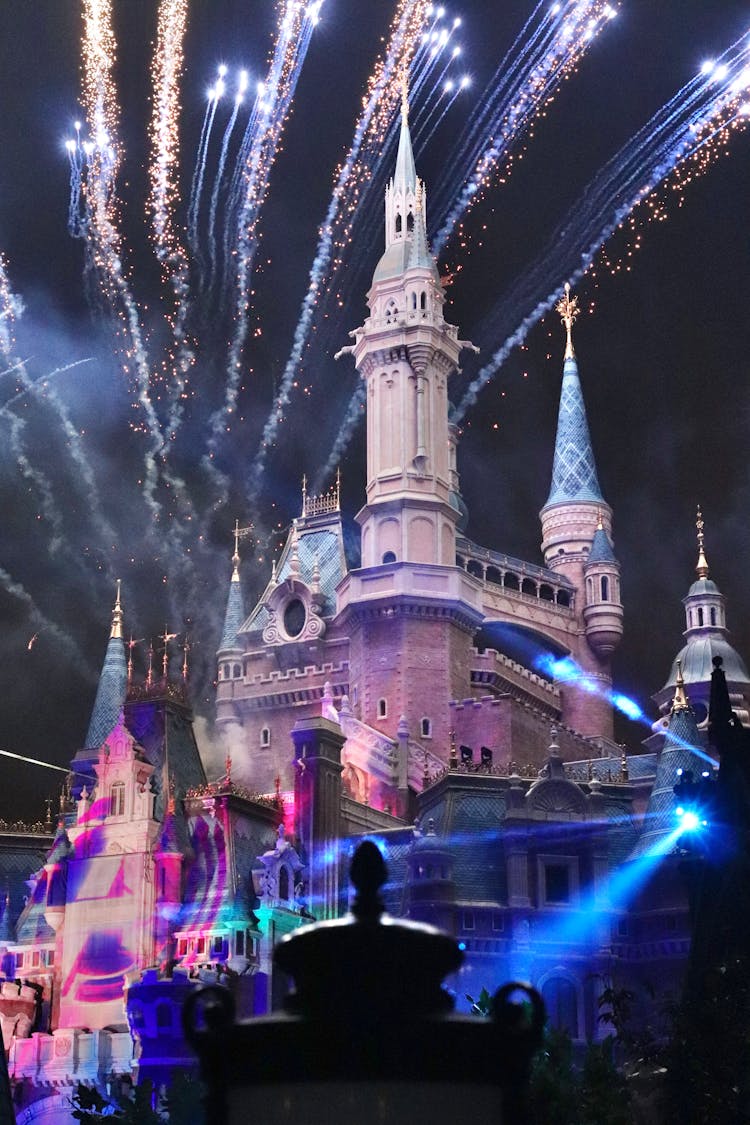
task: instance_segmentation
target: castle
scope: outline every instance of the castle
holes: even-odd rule
[[[685,893],[673,855],[673,788],[678,769],[706,770],[704,745],[712,657],[722,655],[733,705],[743,722],[750,722],[750,675],[727,639],[724,600],[708,571],[700,518],[697,578],[687,593],[685,644],[655,698],[661,711],[642,753],[627,753],[613,741],[612,656],[624,630],[619,566],[613,547],[613,517],[599,484],[573,341],[576,302],[567,289],[559,305],[566,341],[550,492],[541,510],[542,564],[525,562],[468,540],[457,467],[457,430],[450,420],[448,385],[467,343],[445,319],[442,284],[426,238],[426,187],[417,176],[404,103],[396,167],[385,198],[385,247],[368,294],[368,316],[339,356],[351,356],[365,385],[367,408],[367,485],[360,512],[361,561],[346,558],[338,482],[324,495],[302,494],[301,509],[264,591],[248,614],[243,601],[237,536],[217,662],[216,722],[231,749],[222,778],[206,779],[184,686],[164,677],[135,686],[126,653],[119,592],[85,746],[71,762],[71,803],[62,807],[52,844],[29,861],[29,891],[22,903],[18,884],[6,899],[0,940],[5,980],[0,987],[0,1019],[21,1122],[67,1122],[70,1087],[80,1081],[104,1087],[114,1074],[166,1082],[174,1069],[195,1066],[180,1031],[180,1004],[199,980],[229,979],[244,1015],[270,1010],[285,986],[273,976],[272,949],[280,937],[310,920],[337,916],[347,907],[343,870],[353,840],[366,834],[380,842],[389,866],[389,911],[437,924],[455,935],[465,952],[464,968],[451,983],[460,1001],[511,976],[530,980],[543,994],[552,1020],[579,1040],[601,1036],[596,1000],[608,981],[678,990],[690,937]]]

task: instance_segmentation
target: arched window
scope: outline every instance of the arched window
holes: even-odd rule
[[[123,782],[115,782],[110,787],[109,815],[113,816],[124,816],[125,810],[125,786]]]
[[[710,607],[710,622],[712,626],[716,626],[716,611],[715,607]]]
[[[554,590],[548,585],[542,584],[539,589],[539,595],[540,599],[548,601],[554,601]]]
[[[261,747],[266,748],[270,746],[271,740],[271,734],[270,730],[266,725],[261,729],[260,736],[260,743]]]
[[[241,674],[241,664],[233,664],[233,674],[234,678],[240,678]]]
[[[519,580],[517,575],[511,572],[506,572],[504,578],[503,584],[506,589],[519,590]]]
[[[432,732],[431,719],[424,717],[421,720],[421,738],[432,738]]]
[[[402,218],[400,213],[397,213],[395,221],[395,230],[398,235],[402,232]]]
[[[407,232],[412,232],[414,227],[414,216],[412,211],[409,211],[407,215]]]
[[[609,601],[609,581],[608,576],[602,574],[601,579],[601,595],[602,601]]]
[[[287,866],[281,865],[279,872],[279,877],[278,886],[279,898],[286,900],[290,898],[289,891],[289,874]]]
[[[426,292],[422,291],[420,295],[420,306],[421,310],[426,310]]]
[[[501,585],[502,583],[502,576],[500,571],[495,567],[488,567],[486,571],[486,580],[494,584]]]
[[[392,551],[386,551],[382,557],[382,563],[385,564],[395,563],[397,560],[395,553]]]
[[[483,577],[483,569],[481,563],[476,560],[470,559],[467,565],[467,572],[473,576],[482,579]]]
[[[378,718],[383,719],[387,717],[387,702],[385,698],[378,699],[377,712]]]
[[[565,977],[557,976],[548,979],[541,988],[542,995],[551,1025],[560,1030],[566,1030],[574,1040],[579,1038],[578,1011],[576,989],[574,983]]]
[[[530,596],[537,597],[538,593],[536,583],[532,580],[528,578],[524,578],[522,584],[521,589],[523,593]]]
[[[560,589],[557,593],[556,600],[558,605],[566,607],[569,607],[570,603],[570,596],[568,592]]]
[[[414,311],[417,307],[417,295],[414,291],[411,295],[411,306]]]
[[[704,626],[704,617],[703,608],[699,607],[697,611],[698,615],[698,623],[699,627]]]
[[[396,320],[398,311],[396,301],[392,299],[386,304],[385,315],[386,323],[393,324]]]
[[[593,602],[594,597],[593,586],[593,580],[590,576],[586,581],[587,585],[587,599],[589,603]]]

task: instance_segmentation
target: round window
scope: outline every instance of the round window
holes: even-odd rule
[[[306,619],[306,610],[302,601],[298,599],[293,599],[287,604],[284,614],[284,627],[286,632],[289,637],[296,637],[301,633],[304,627]]]

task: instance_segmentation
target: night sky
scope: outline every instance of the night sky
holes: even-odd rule
[[[371,206],[355,227],[353,260],[343,279],[341,305],[320,325],[266,466],[257,503],[248,501],[247,476],[290,348],[336,166],[348,148],[366,82],[392,15],[391,4],[325,0],[307,55],[260,221],[261,241],[237,422],[218,445],[215,462],[230,483],[220,499],[202,468],[210,413],[222,399],[232,303],[194,299],[197,357],[190,400],[168,463],[185,484],[194,518],[174,523],[172,498],[161,479],[156,522],[142,496],[144,437],[131,429],[138,418],[131,381],[122,375],[112,323],[84,273],[83,244],[67,233],[69,161],[63,144],[80,116],[81,7],[70,0],[6,0],[0,11],[0,245],[12,287],[24,303],[15,351],[34,380],[76,360],[89,360],[50,381],[73,424],[97,489],[93,498],[53,404],[41,394],[18,395],[18,373],[0,375],[0,568],[0,748],[65,765],[83,741],[106,641],[116,577],[122,577],[127,631],[146,639],[168,629],[190,637],[196,712],[210,720],[213,663],[230,571],[233,520],[255,521],[262,542],[246,543],[243,577],[247,607],[265,584],[278,534],[299,511],[300,474],[315,478],[328,456],[357,380],[351,361],[331,359],[365,315],[364,294],[382,246],[382,187],[395,153],[386,147]],[[614,664],[616,685],[656,717],[649,696],[661,687],[683,638],[683,597],[695,573],[695,505],[703,505],[710,572],[727,598],[732,641],[750,657],[748,402],[750,259],[747,230],[749,131],[739,129],[706,174],[666,203],[667,221],[641,225],[642,245],[615,278],[604,269],[575,287],[585,311],[575,329],[576,348],[602,489],[614,512],[615,550],[621,562],[626,634]],[[505,185],[496,185],[466,220],[466,250],[449,243],[440,268],[454,273],[446,316],[483,350],[453,381],[454,400],[530,309],[518,298],[525,272],[601,166],[711,58],[748,31],[747,5],[734,0],[626,0],[556,96]],[[532,329],[466,415],[458,457],[473,540],[532,562],[540,561],[538,515],[549,487],[563,351],[563,332],[553,314]],[[128,273],[155,369],[165,346],[163,313],[170,306],[149,239],[147,167],[151,45],[156,33],[156,3],[122,0],[115,5],[123,162],[117,186]],[[218,62],[261,78],[275,25],[272,5],[254,0],[191,0],[182,87],[180,224],[184,224],[205,104]],[[531,4],[466,1],[446,12],[446,23],[460,15],[463,56],[452,72],[473,78],[416,162],[429,192],[486,83],[531,13]],[[63,775],[5,761],[0,816],[37,815]],[[342,461],[344,507],[350,523],[363,498],[364,451],[360,426]],[[206,206],[230,104],[218,109],[206,166]],[[647,728],[625,723],[618,735],[635,749]],[[627,255],[628,241],[620,234],[607,243],[613,261]],[[566,279],[550,275],[549,292]]]

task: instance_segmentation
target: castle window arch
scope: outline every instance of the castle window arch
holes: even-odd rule
[[[610,596],[609,591],[609,579],[607,575],[601,575],[601,595],[602,601],[609,601]]]
[[[713,627],[717,624],[716,615],[716,608],[711,606],[710,611],[710,622]]]
[[[396,234],[400,234],[402,231],[402,217],[400,213],[401,212],[397,212],[395,220],[395,230]]]
[[[430,717],[423,717],[420,724],[421,736],[423,738],[432,738],[432,723]]]
[[[414,216],[413,211],[410,210],[407,215],[407,232],[410,233],[414,230]]]
[[[422,311],[426,310],[426,292],[423,290],[420,295],[420,307]]]
[[[232,669],[234,678],[241,678],[241,664],[234,664]]]
[[[519,590],[519,578],[515,573],[506,571],[503,584],[505,588],[517,591]]]
[[[397,560],[396,554],[392,551],[385,551],[382,557],[382,564],[388,564],[395,563]]]
[[[556,601],[558,605],[566,607],[570,607],[570,596],[568,592],[564,590],[558,590],[556,597]]]
[[[390,299],[387,304],[385,310],[385,317],[386,323],[391,324],[395,323],[398,315],[398,309],[396,301],[394,299]]]
[[[265,726],[260,730],[260,744],[262,748],[268,748],[271,743],[271,733],[269,727]]]
[[[387,700],[384,698],[379,698],[377,705],[377,717],[380,719],[385,719],[387,716]]]
[[[411,297],[411,306],[414,311],[417,307],[417,296],[416,292],[412,292]]]
[[[698,607],[697,614],[698,612],[698,626],[701,627],[704,625],[704,613],[702,607]]]

